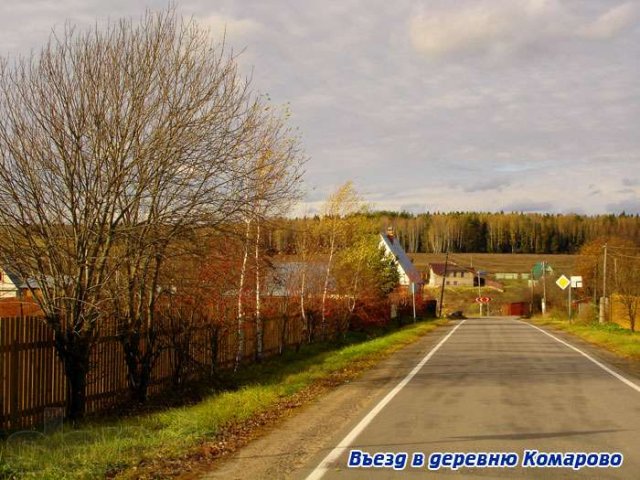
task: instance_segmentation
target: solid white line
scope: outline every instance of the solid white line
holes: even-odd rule
[[[535,329],[538,330],[553,339],[580,354],[595,364],[608,373],[622,382],[636,391],[640,393],[640,386],[623,376],[619,374],[581,350],[538,327],[529,323],[520,321],[520,322],[530,326]]]
[[[464,319],[450,331],[410,372],[407,376],[390,391],[339,443],[306,478],[306,480],[317,480],[323,477],[328,470],[330,464],[336,460],[351,444],[356,438],[371,422],[377,415],[407,384],[418,372],[435,353],[465,321]]]

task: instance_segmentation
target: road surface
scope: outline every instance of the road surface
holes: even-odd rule
[[[329,414],[311,410],[303,411],[298,419],[263,439],[261,464],[264,470],[250,470],[251,457],[261,456],[249,450],[206,478],[242,478],[243,461],[253,478],[340,479],[385,478],[533,478],[538,479],[601,478],[640,479],[640,382],[635,375],[621,372],[605,363],[588,359],[582,346],[578,352],[554,333],[555,338],[526,323],[511,318],[484,318],[456,322],[419,345],[420,352],[410,349],[382,368],[383,375],[365,377],[359,384],[350,387],[359,400],[351,412]],[[500,468],[461,467],[455,470],[445,466],[434,472],[427,468],[429,457],[436,452],[465,454],[494,453],[512,453],[518,456],[516,466]],[[347,468],[348,457],[363,460],[364,454],[352,454],[353,449],[371,454],[406,452],[409,464],[414,453],[425,454],[425,466],[395,470],[389,467]],[[545,453],[553,453],[564,462],[581,462],[570,453],[623,454],[623,464],[617,468],[550,468]],[[522,468],[525,452],[534,450],[540,454],[529,454],[528,463],[548,465],[544,468]],[[313,427],[291,445],[287,445],[287,435],[294,439],[306,422]],[[275,442],[292,452],[267,453]],[[612,460],[591,455],[588,460],[605,464]],[[467,457],[473,466],[480,458]],[[395,459],[399,468],[403,464],[401,456]],[[337,398],[327,409],[345,398]],[[314,407],[323,410],[322,402]]]

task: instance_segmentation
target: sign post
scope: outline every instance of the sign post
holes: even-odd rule
[[[582,277],[580,276],[571,276],[570,279],[569,294],[569,322],[571,322],[572,318],[572,292],[573,288],[582,288]]]
[[[562,274],[556,281],[557,286],[563,290],[566,290],[568,287],[568,313],[569,323],[572,319],[572,288],[582,288],[582,276],[572,276],[569,278]]]
[[[416,288],[417,284],[412,282],[411,285],[412,296],[413,312],[413,321],[415,324],[416,320],[416,305],[415,300]]]

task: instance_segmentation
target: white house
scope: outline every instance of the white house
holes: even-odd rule
[[[1,267],[0,268],[0,298],[10,298],[18,296],[19,288],[20,284],[22,283],[19,277],[14,273]]]
[[[404,286],[408,286],[412,283],[422,285],[423,283],[422,276],[407,255],[396,237],[394,233],[393,228],[389,227],[386,233],[380,234],[381,239],[380,246],[385,249],[386,253],[391,256],[396,260],[399,276],[399,283]]]

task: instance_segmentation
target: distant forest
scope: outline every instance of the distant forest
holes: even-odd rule
[[[576,253],[585,242],[599,238],[624,237],[640,244],[640,216],[622,213],[618,215],[541,214],[533,213],[487,213],[465,212],[412,214],[404,212],[376,211],[356,216],[354,224],[373,233],[383,231],[389,226],[393,227],[402,245],[408,253],[441,253],[447,250],[451,252],[496,253],[526,253],[567,254]],[[300,232],[318,232],[317,239],[319,251],[323,250],[324,239],[320,231],[320,218],[316,216],[308,218],[282,219],[272,225],[265,237],[266,246],[273,254],[295,254]]]

